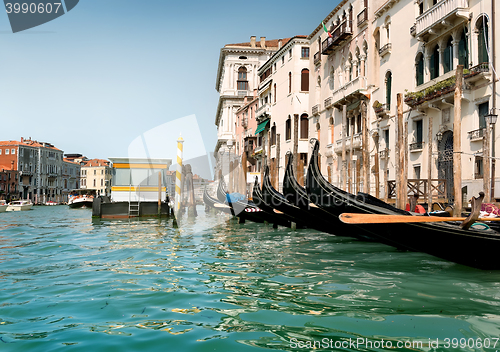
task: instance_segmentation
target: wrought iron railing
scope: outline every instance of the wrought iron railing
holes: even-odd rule
[[[318,50],[318,52],[314,54],[314,64],[316,65],[320,63],[321,63],[321,54]]]
[[[312,115],[318,115],[319,113],[319,104],[317,104],[313,106],[312,109]]]
[[[446,183],[447,183],[445,179],[432,179],[430,185],[429,184],[427,179],[408,179],[407,186],[407,194],[410,195],[417,194],[422,200],[427,199],[428,193],[429,191],[435,200],[447,201],[446,190]],[[388,199],[396,198],[396,180],[388,180],[387,183]]]
[[[368,12],[366,6],[357,16],[357,25],[360,26],[363,24],[367,22],[368,18]]]
[[[471,131],[468,132],[469,138],[469,139],[473,140],[482,139],[484,135],[485,131],[485,128],[481,128],[479,129],[478,129]]]
[[[385,44],[383,47],[382,46],[379,50],[379,54],[382,56],[385,55],[385,54],[390,52],[392,48],[392,44],[390,43]]]
[[[332,106],[332,97],[330,97],[324,100],[324,105],[325,109],[326,109]]]
[[[424,143],[425,142],[421,141],[419,142],[411,143],[409,146],[410,151],[414,151],[421,150],[423,149]]]

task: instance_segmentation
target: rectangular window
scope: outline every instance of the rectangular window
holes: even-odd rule
[[[389,146],[389,129],[385,129],[387,130],[384,130],[384,139],[386,146],[387,149]]]
[[[486,128],[486,121],[485,116],[488,114],[489,110],[489,102],[486,102],[478,105],[479,115],[479,128]]]
[[[15,155],[15,149],[11,149],[11,154],[14,155]]]
[[[292,56],[292,49],[290,49],[289,52],[289,58],[293,57]]]
[[[481,156],[475,156],[475,179],[482,179],[483,177],[483,157]]]
[[[301,57],[304,58],[309,58],[309,48],[307,47],[302,47],[301,50]]]
[[[243,90],[248,90],[248,81],[238,81],[237,84],[237,89],[242,91]]]
[[[416,141],[417,143],[421,143],[423,140],[423,121],[421,120],[419,120],[415,122],[416,136]]]
[[[9,153],[9,149],[5,149],[5,154],[8,155]]]
[[[285,59],[284,55],[282,58],[282,65],[284,65]]]
[[[0,155],[2,155],[2,149],[0,149]]]

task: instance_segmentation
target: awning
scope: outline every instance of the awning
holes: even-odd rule
[[[265,120],[266,121],[260,123],[257,127],[255,134],[256,135],[260,133],[265,130],[266,127],[270,120],[271,119],[269,119]]]

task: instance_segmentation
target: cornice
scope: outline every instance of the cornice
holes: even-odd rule
[[[257,74],[259,75],[267,69],[277,57],[284,53],[296,44],[303,44],[310,45],[310,41],[306,38],[299,37],[295,36],[290,39],[287,44],[274,53],[273,54],[258,70]]]

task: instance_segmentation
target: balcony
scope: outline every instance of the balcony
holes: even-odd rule
[[[491,75],[490,63],[485,62],[470,68],[468,71],[464,70],[464,79],[466,79],[468,83],[470,82],[474,82],[478,81],[482,79],[490,79]]]
[[[375,114],[376,114],[378,118],[383,119],[384,117],[388,117],[390,114],[390,105],[388,104],[380,104],[374,107]]]
[[[410,152],[421,152],[423,150],[424,142],[422,141],[418,142],[415,142],[410,144],[409,147]]]
[[[269,117],[270,115],[271,104],[270,103],[266,103],[262,105],[256,110],[256,119],[261,119],[265,117]]]
[[[332,107],[332,97],[330,97],[324,100],[324,105],[325,109],[327,109],[331,107]]]
[[[348,20],[345,20],[335,28],[331,34],[332,36],[331,38],[329,37],[323,41],[321,46],[323,55],[328,55],[332,53],[335,49],[337,47],[341,45],[352,36],[352,21]]]
[[[386,159],[390,156],[389,155],[390,150],[387,148],[384,149],[380,151],[379,150],[379,155],[380,159]]]
[[[362,135],[359,131],[359,133],[357,133],[352,136],[347,136],[345,139],[345,146],[346,150],[352,149],[351,148],[351,137],[352,139],[352,148],[355,149],[360,149],[362,146]],[[342,151],[342,138],[341,138],[337,140],[336,145],[334,149],[335,153],[340,154]]]
[[[367,8],[364,8],[357,16],[357,26],[359,27],[368,23],[368,13]]]
[[[353,100],[356,100],[362,98],[362,92],[367,89],[367,81],[365,76],[359,76],[333,92],[332,99],[334,107],[341,109],[342,105],[347,105],[351,104]]]
[[[319,65],[321,62],[321,54],[318,50],[318,52],[314,54],[314,65]]]
[[[482,141],[485,133],[485,128],[482,128],[478,129],[471,131],[468,132],[468,136],[471,142],[474,141]]]
[[[312,109],[312,113],[313,117],[315,115],[319,115],[319,106],[320,108],[319,104],[317,104],[313,106]]]
[[[447,27],[452,23],[457,16],[465,20],[469,20],[469,0],[442,0],[419,16],[416,20],[416,37],[421,39],[424,35],[436,33],[437,30]]]
[[[392,44],[390,43],[388,43],[383,46],[383,47],[379,49],[379,55],[382,57],[386,55],[386,54],[390,54],[392,49]]]

